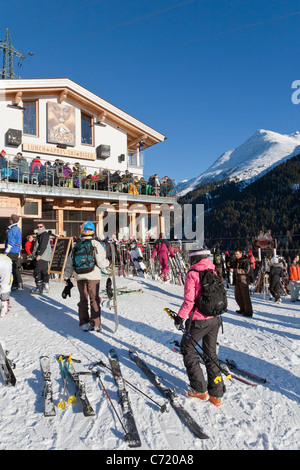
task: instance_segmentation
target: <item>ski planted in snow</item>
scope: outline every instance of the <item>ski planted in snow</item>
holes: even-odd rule
[[[175,391],[164,386],[161,382],[159,378],[138,355],[134,349],[130,349],[129,354],[130,358],[134,361],[147,377],[155,386],[159,390],[162,395],[168,399],[172,407],[175,411],[181,420],[197,438],[202,439],[207,439],[209,438],[204,432],[198,424],[191,416],[187,411],[180,403],[177,395]]]
[[[4,351],[2,346],[0,342],[0,371],[5,384],[5,385],[10,386],[15,386],[16,384],[16,378],[13,371],[14,365],[11,360],[7,358],[7,352]]]
[[[110,300],[113,304],[114,311],[115,317],[115,325],[114,332],[116,332],[118,327],[119,322],[118,320],[117,299],[116,281],[115,274],[115,266],[116,260],[115,251],[115,247],[113,243],[110,244],[111,250],[112,263],[114,267],[113,269],[112,278],[108,278],[107,283],[108,283],[109,279],[112,283],[112,289],[110,289],[112,297],[110,297]],[[108,289],[107,287],[107,291],[108,293]]]
[[[88,417],[96,415],[88,399],[86,392],[85,385],[84,381],[81,380],[80,375],[76,370],[74,366],[72,359],[68,365],[68,375],[72,380],[75,387],[76,396],[77,396],[81,405],[84,416]]]
[[[124,426],[127,432],[126,437],[126,441],[130,447],[141,447],[141,442],[135,420],[130,400],[125,386],[125,382],[122,376],[118,356],[114,349],[110,349],[108,356],[111,367],[116,385],[118,389],[119,402],[121,407],[123,416]]]
[[[50,360],[48,356],[42,356],[40,359],[40,364],[42,373],[43,381],[43,386],[44,408],[44,417],[51,417],[56,416],[56,412],[53,400],[53,393],[51,375],[50,364]]]

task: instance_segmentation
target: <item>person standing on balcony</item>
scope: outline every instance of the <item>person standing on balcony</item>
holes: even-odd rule
[[[19,268],[22,244],[22,237],[21,230],[18,226],[18,224],[20,217],[13,213],[9,219],[9,224],[5,244],[5,249],[4,254],[8,256],[12,261],[13,265],[12,269],[13,277],[12,290],[23,289],[23,284],[22,279]]]

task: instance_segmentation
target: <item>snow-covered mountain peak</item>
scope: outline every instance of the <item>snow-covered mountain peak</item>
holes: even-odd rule
[[[248,182],[260,177],[275,166],[300,153],[300,131],[297,131],[290,135],[281,134],[263,129],[259,129],[253,135],[237,148],[224,153],[204,172],[197,177],[187,181],[178,185],[181,196],[203,184],[215,181],[220,181],[225,179]]]

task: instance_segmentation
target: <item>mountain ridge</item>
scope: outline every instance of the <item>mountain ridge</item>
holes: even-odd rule
[[[262,129],[259,129],[243,143],[235,149],[226,151],[205,171],[198,176],[187,181],[178,184],[178,192],[181,197],[203,184],[225,180],[238,182],[242,182],[246,185],[262,176],[269,171],[290,158],[300,153],[300,132],[297,131],[292,134],[288,135]]]

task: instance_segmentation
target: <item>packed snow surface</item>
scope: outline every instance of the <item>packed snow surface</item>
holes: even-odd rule
[[[114,312],[105,306],[102,312],[103,332],[82,332],[78,325],[77,307],[78,293],[76,285],[72,290],[71,298],[63,299],[61,295],[64,285],[57,280],[51,280],[51,293],[37,296],[30,295],[30,289],[34,284],[30,274],[23,274],[25,289],[12,293],[11,312],[1,321],[0,341],[16,365],[15,372],[17,383],[15,387],[7,387],[0,378],[0,443],[1,450],[130,450],[124,440],[123,430],[97,378],[82,375],[90,401],[96,412],[96,417],[84,418],[78,401],[64,410],[56,408],[56,418],[46,418],[43,414],[42,379],[39,361],[41,356],[46,354],[50,357],[53,381],[54,399],[56,407],[62,396],[63,385],[57,358],[58,354],[69,355],[82,361],[79,367],[85,370],[91,363],[101,360],[109,365],[107,355],[110,348],[115,348],[119,356],[124,377],[160,404],[164,404],[164,399],[128,356],[128,349],[134,347],[141,357],[163,380],[164,384],[176,390],[182,403],[209,436],[209,440],[200,440],[194,437],[170,407],[168,413],[161,413],[158,406],[127,385],[142,443],[141,450],[277,450],[299,450],[300,434],[300,413],[299,406],[300,384],[299,322],[300,302],[290,303],[290,297],[284,297],[281,305],[276,305],[261,294],[253,294],[254,318],[246,318],[238,315],[232,287],[228,290],[229,310],[223,317],[224,330],[219,337],[220,346],[219,359],[232,359],[242,368],[267,379],[268,383],[253,387],[237,381],[226,382],[227,390],[220,409],[209,403],[187,397],[187,378],[181,355],[172,350],[172,341],[181,339],[181,334],[163,310],[165,306],[177,312],[183,300],[183,287],[140,278],[117,278],[118,287],[142,289],[142,293],[129,294],[118,298],[119,328],[114,334]],[[111,373],[107,369],[99,367],[102,379],[117,411],[121,414],[115,383]],[[105,288],[105,277],[100,286]]]
[[[274,132],[260,129],[240,146],[233,150],[228,151],[223,154],[204,172],[197,177],[190,180],[186,180],[178,184],[178,191],[183,195],[203,184],[215,181],[220,181],[226,178],[232,181],[240,181],[248,183],[262,176],[267,172],[288,159],[300,153],[300,133],[298,131],[290,135],[284,135]]]

